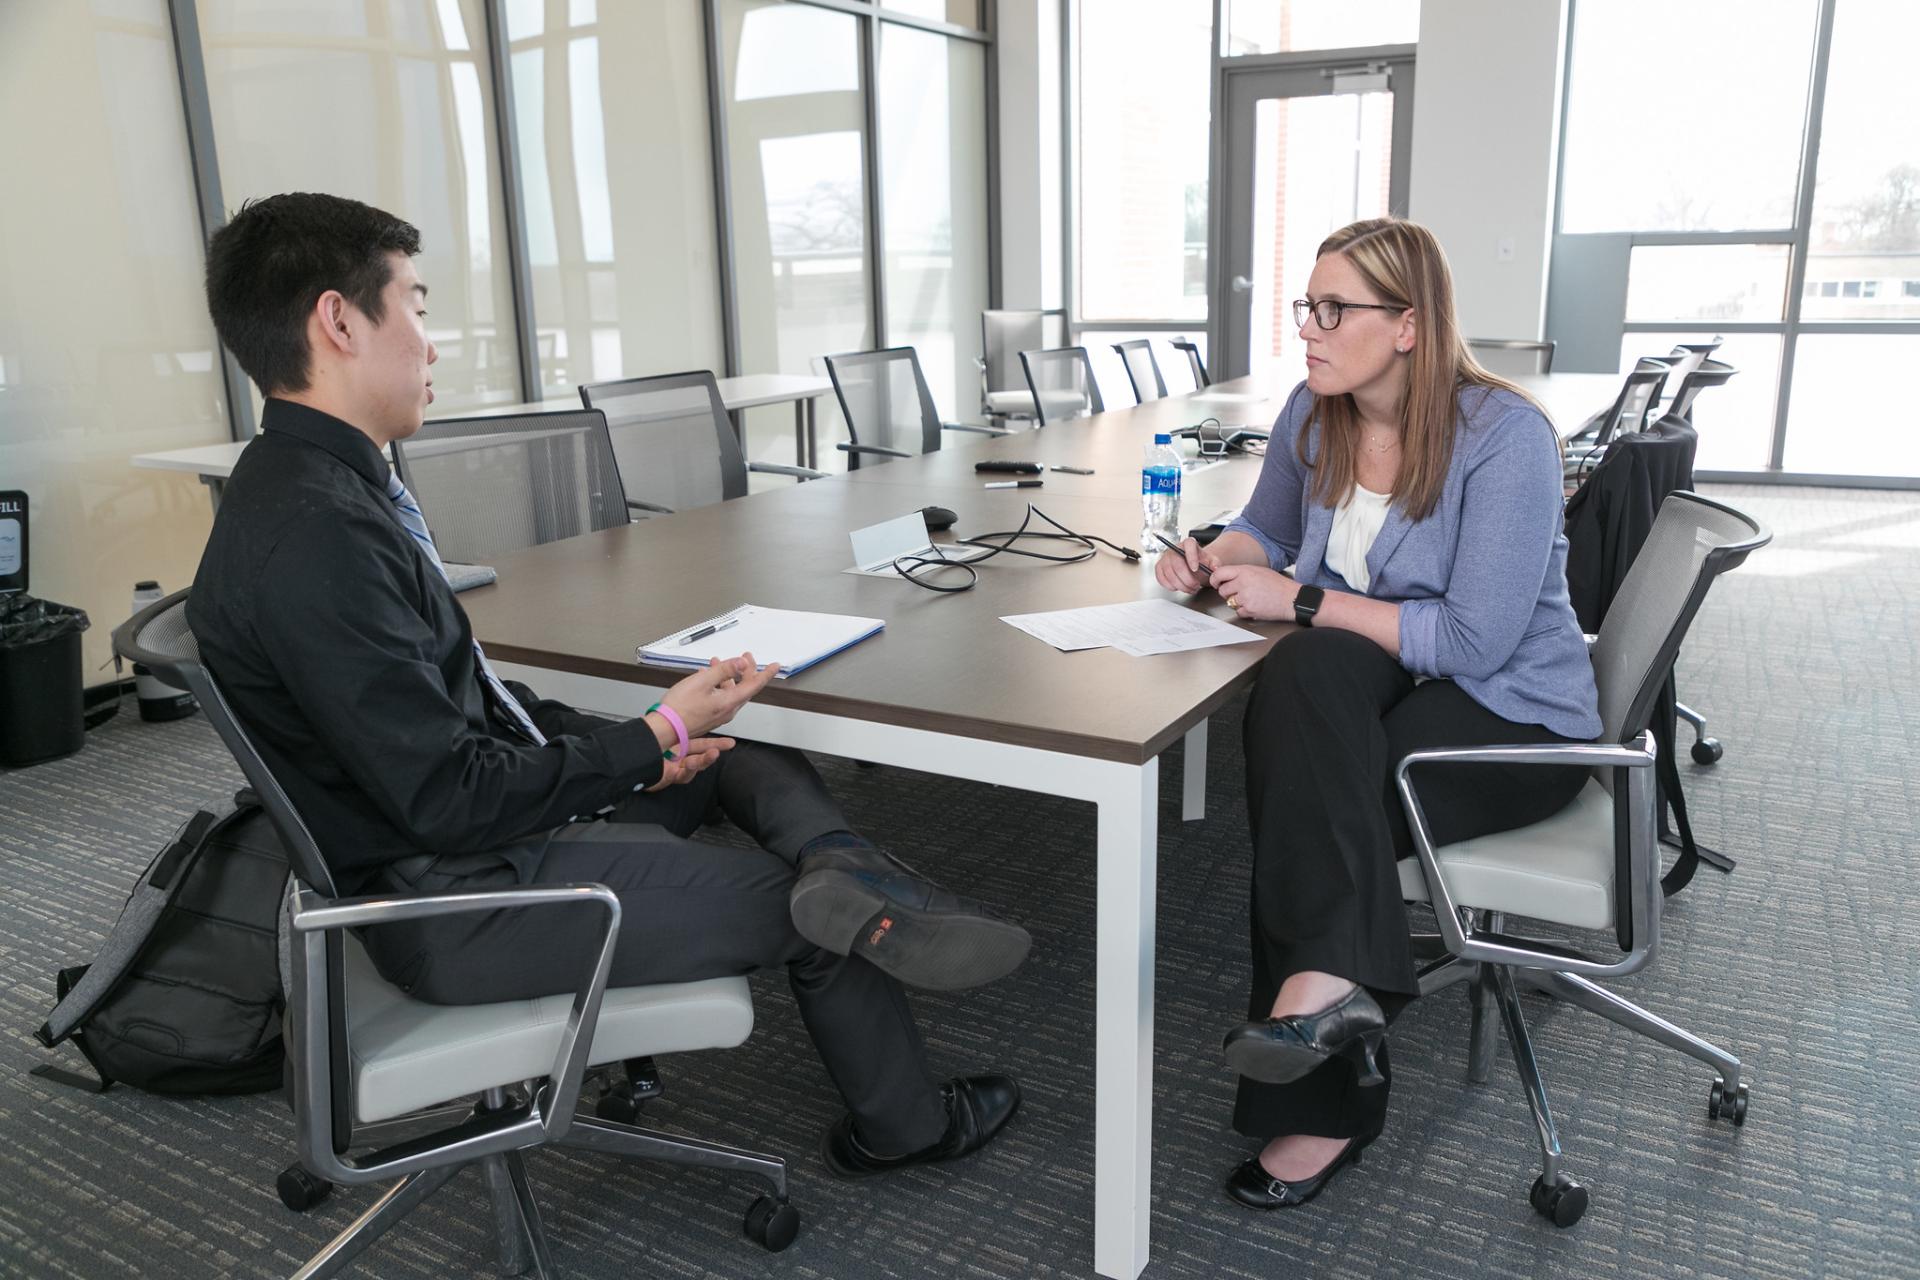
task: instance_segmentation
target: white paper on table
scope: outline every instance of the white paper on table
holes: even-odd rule
[[[1164,599],[1151,599],[1117,604],[1003,617],[1003,621],[1063,651],[1112,646],[1133,656],[1183,651],[1259,640],[1260,634]]]

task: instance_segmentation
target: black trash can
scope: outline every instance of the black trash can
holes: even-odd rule
[[[81,633],[90,625],[84,610],[38,599],[23,592],[0,596],[0,765],[19,767],[77,752],[84,740]]]

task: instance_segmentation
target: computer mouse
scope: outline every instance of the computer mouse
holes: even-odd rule
[[[957,514],[949,509],[938,506],[927,506],[920,511],[930,532],[944,531],[952,527],[957,521]]]

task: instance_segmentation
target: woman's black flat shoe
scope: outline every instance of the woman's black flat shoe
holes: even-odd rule
[[[1349,1164],[1359,1165],[1365,1148],[1378,1134],[1362,1138],[1350,1139],[1346,1147],[1319,1172],[1310,1178],[1294,1182],[1280,1180],[1267,1173],[1256,1155],[1237,1167],[1227,1180],[1226,1190],[1235,1201],[1252,1208],[1273,1209],[1302,1206],[1320,1193],[1340,1169]]]
[[[1385,1035],[1386,1021],[1383,1011],[1364,987],[1357,985],[1347,997],[1318,1013],[1246,1022],[1226,1035],[1222,1048],[1229,1066],[1239,1074],[1263,1083],[1286,1083],[1299,1079],[1335,1057],[1346,1057],[1355,1062],[1361,1086],[1385,1083],[1375,1061]]]

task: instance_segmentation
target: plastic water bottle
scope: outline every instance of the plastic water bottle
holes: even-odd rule
[[[136,663],[133,667],[140,718],[152,722],[176,720],[197,711],[197,702],[192,694],[162,681],[143,665]],[[163,598],[164,594],[157,581],[148,580],[135,583],[133,598],[133,613],[138,614],[141,610]]]
[[[1159,534],[1176,543],[1183,537],[1180,527],[1180,502],[1182,458],[1173,445],[1170,433],[1155,434],[1153,445],[1146,447],[1142,470],[1141,489],[1143,517],[1142,550],[1151,553],[1162,549],[1154,535]]]

